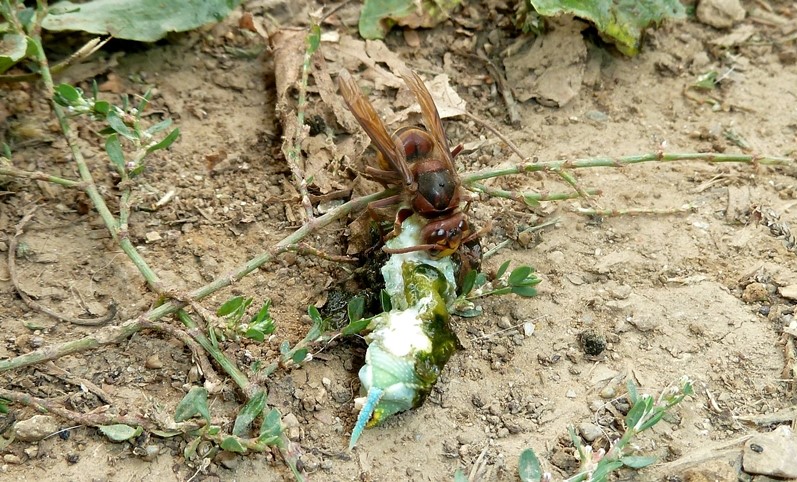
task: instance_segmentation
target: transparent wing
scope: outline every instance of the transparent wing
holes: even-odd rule
[[[456,174],[456,169],[453,160],[444,128],[435,104],[430,94],[422,80],[414,71],[409,70],[405,70],[401,75],[407,85],[414,94],[420,104],[424,124],[431,135],[440,146],[449,169]]]
[[[356,83],[348,71],[342,70],[338,77],[339,90],[350,110],[376,147],[384,156],[390,164],[401,176],[406,185],[413,184],[413,176],[406,160],[403,144],[400,139],[389,134],[384,124],[369,101],[364,97]]]

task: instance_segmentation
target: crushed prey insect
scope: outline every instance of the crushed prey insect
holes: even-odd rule
[[[416,73],[409,71],[402,74],[403,79],[418,100],[426,129],[415,127],[403,127],[391,135],[371,104],[362,94],[353,78],[347,71],[342,71],[338,79],[341,94],[355,117],[372,141],[378,152],[377,160],[381,170],[367,165],[364,175],[385,185],[400,185],[403,189],[402,195],[376,202],[382,206],[404,201],[397,214],[395,221],[394,235],[399,232],[402,222],[415,212],[429,222],[422,229],[420,243],[397,251],[386,248],[389,253],[416,251],[427,251],[435,258],[447,256],[455,252],[461,244],[476,237],[479,233],[473,233],[464,213],[459,209],[462,198],[462,188],[454,163],[454,158],[461,148],[450,149],[438,111],[430,94]]]

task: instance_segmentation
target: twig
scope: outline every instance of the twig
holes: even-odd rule
[[[497,129],[492,126],[484,120],[468,112],[464,112],[465,116],[473,120],[489,130],[498,137],[520,158],[522,162],[526,163],[530,158],[521,152],[517,145],[505,136]],[[594,202],[588,194],[579,185],[575,178],[567,172],[565,166],[558,169],[549,169],[561,177],[567,184],[571,185],[578,194],[585,199],[589,206],[596,207]],[[463,183],[467,184],[475,180],[480,180],[471,176],[467,176],[462,179]]]
[[[94,319],[87,319],[67,316],[59,313],[36,302],[21,288],[17,278],[16,265],[16,256],[19,239],[18,238],[23,234],[25,225],[32,219],[37,208],[35,205],[20,221],[16,226],[15,234],[9,238],[8,256],[7,261],[10,280],[12,285],[19,296],[26,305],[33,310],[43,313],[58,320],[81,326],[98,326],[106,324],[116,316],[117,310],[115,302],[110,303],[107,314],[103,317]]]
[[[175,313],[187,305],[185,301],[169,301],[137,317],[127,320],[117,326],[107,326],[84,338],[44,347],[8,360],[0,360],[0,372],[32,365],[59,358],[68,355],[123,341],[135,333],[149,327],[146,322],[154,322],[165,316]],[[371,202],[398,193],[397,188],[354,199],[307,223],[273,247],[256,256],[230,273],[218,278],[206,285],[188,293],[189,298],[199,300],[238,281],[264,264],[273,260],[275,256],[285,252],[302,239],[337,220],[345,217],[352,212],[362,210]]]
[[[358,263],[358,259],[343,255],[334,255],[320,250],[306,243],[300,243],[289,248],[289,250],[298,254],[313,256],[330,261],[341,263],[354,264]]]
[[[477,182],[469,184],[468,188],[495,197],[513,200],[526,205],[535,204],[539,202],[558,201],[581,197],[582,194],[569,192],[568,193],[526,192],[509,191],[487,186]],[[602,190],[598,189],[590,188],[584,192],[591,195],[598,195],[602,194]]]
[[[112,37],[108,37],[105,39],[95,38],[86,43],[79,49],[67,58],[50,67],[50,74],[57,74],[64,70],[73,64],[82,60],[88,57],[103,47],[106,43],[110,41]],[[32,82],[37,80],[41,77],[41,73],[26,73],[28,74],[4,75],[0,75],[0,83],[25,82]]]
[[[538,224],[530,227],[517,234],[519,235],[525,233],[530,233],[541,230],[549,226],[555,225],[559,221],[559,217],[555,217],[543,223]],[[482,260],[486,259],[494,255],[501,249],[502,249],[515,240],[511,238],[500,242],[495,247],[483,253]]]
[[[642,154],[619,157],[601,157],[570,160],[560,160],[530,163],[526,162],[509,167],[480,171],[462,176],[462,182],[467,185],[477,181],[510,175],[554,171],[565,169],[572,169],[602,167],[623,167],[629,165],[647,162],[702,161],[712,163],[740,163],[754,165],[792,166],[795,162],[794,158],[741,154],[691,153],[672,153],[659,152],[655,153]]]
[[[209,361],[205,352],[202,348],[186,331],[166,323],[142,322],[142,329],[150,329],[163,332],[175,337],[188,347],[197,363],[203,375],[211,384],[218,385],[223,383]]]
[[[693,209],[691,205],[687,205],[680,208],[666,208],[662,209],[646,208],[605,209],[577,208],[572,208],[572,211],[576,213],[588,216],[609,217],[623,216],[644,215],[664,215],[689,212]]]
[[[304,208],[308,222],[314,218],[313,209],[307,188],[307,180],[303,171],[299,165],[299,159],[301,151],[301,142],[305,136],[305,119],[306,97],[311,59],[318,47],[320,40],[320,30],[317,24],[313,24],[306,38],[306,46],[302,68],[302,76],[298,88],[297,115],[297,122],[291,145],[284,149],[285,157],[290,169],[296,186],[301,197],[301,203]]]
[[[97,396],[102,402],[111,405],[112,401],[109,395],[101,388],[89,380],[84,378],[78,377],[72,374],[66,370],[56,365],[52,362],[49,362],[46,366],[48,370],[54,373],[56,376],[63,377],[67,382],[80,387],[85,387],[85,389]]]
[[[28,394],[0,388],[0,398],[1,398],[33,408],[41,412],[48,412],[81,425],[92,426],[98,426],[114,424],[123,424],[133,426],[140,426],[146,430],[164,429],[159,424],[147,418],[133,415],[120,415],[107,412],[101,412],[81,413],[67,409],[53,400],[34,397]],[[204,425],[204,420],[176,423],[167,429],[189,432]]]
[[[481,49],[478,49],[477,55],[471,54],[466,55],[475,57],[483,61],[486,65],[492,76],[495,80],[502,97],[507,108],[511,124],[517,127],[521,125],[521,120],[519,112],[511,90],[508,86],[503,73]]]
[[[72,188],[84,189],[84,183],[78,181],[61,178],[37,171],[26,171],[8,166],[3,166],[4,163],[10,163],[10,161],[4,157],[0,157],[0,176],[6,176],[44,181],[61,185],[62,186]]]
[[[787,422],[792,422],[797,420],[797,406],[791,406],[772,413],[746,416],[742,415],[732,417],[736,420],[753,423],[754,425],[764,426]]]

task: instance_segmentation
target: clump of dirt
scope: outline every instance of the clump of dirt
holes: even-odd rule
[[[695,382],[696,393],[637,443],[642,453],[658,456],[665,463],[642,476],[683,475],[685,470],[714,470],[676,465],[683,456],[731,443],[756,427],[782,423],[765,417],[795,404],[793,329],[797,260],[789,226],[795,223],[794,169],[694,161],[575,170],[580,186],[603,191],[593,202],[605,209],[653,209],[671,214],[582,217],[585,199],[526,206],[486,195],[474,196],[467,213],[475,227],[492,225],[481,241],[484,251],[508,241],[482,268],[492,273],[505,261],[534,266],[542,278],[538,297],[486,299],[481,317],[454,319],[454,328],[462,344],[424,405],[365,432],[356,450],[347,450],[364,344],[338,339],[313,351],[313,360],[299,368],[277,371],[268,380],[268,403],[281,411],[287,435],[301,446],[303,470],[322,480],[448,480],[458,468],[475,469],[485,480],[512,479],[521,450],[532,446],[558,475],[573,470],[573,450],[566,433],[569,424],[596,447],[604,447],[622,431],[625,381],[632,378],[643,392],[658,392],[686,375]],[[575,28],[564,30],[586,46],[586,54],[563,60],[580,75],[550,108],[532,100],[515,103],[521,126],[508,126],[508,108],[477,49],[499,54],[516,41],[511,9],[466,5],[438,29],[417,31],[421,47],[411,47],[399,30],[382,42],[361,43],[347,30],[356,23],[357,5],[345,7],[325,23],[321,52],[330,66],[344,68],[362,45],[356,63],[376,107],[394,127],[413,120],[393,78],[393,62],[406,63],[429,80],[443,75],[470,111],[495,126],[531,159],[548,160],[665,152],[735,152],[795,156],[794,90],[797,80],[793,43],[787,42],[797,11],[785,4],[764,12],[758,3],[728,31],[690,21],[649,32],[639,57],[625,58]],[[305,215],[281,149],[274,56],[259,36],[239,27],[239,13],[207,31],[191,33],[136,51],[110,50],[63,77],[87,89],[96,77],[110,100],[116,91],[138,96],[154,86],[150,120],[173,117],[183,136],[168,152],[158,153],[136,187],[130,238],[170,288],[187,292],[225,274],[299,228]],[[112,324],[138,316],[159,301],[110,237],[83,194],[51,184],[0,177],[0,359],[9,359],[42,347],[91,335],[100,328],[64,323],[25,306],[11,282],[6,258],[15,257],[17,286],[43,306],[72,317],[101,318],[112,299],[119,311]],[[206,382],[184,344],[165,333],[142,332],[125,341],[0,374],[0,386],[50,400],[82,413],[153,414],[169,418],[189,388]],[[153,436],[112,444],[95,429],[57,419],[59,434],[31,442],[16,441],[3,449],[0,477],[16,480],[32,473],[75,480],[152,479],[280,480],[289,474],[275,454],[215,455],[206,466],[186,465],[182,454],[189,440]],[[307,306],[330,302],[329,291],[350,277],[350,268],[320,258],[287,254],[201,303],[211,312],[233,294],[271,300],[278,331],[263,343],[224,341],[224,352],[242,367],[278,359],[281,341],[298,342],[308,331]],[[303,150],[327,153],[306,166],[324,171],[310,191],[318,211],[336,206],[360,186],[354,179],[365,158],[365,137],[349,122],[339,98],[318,87],[310,91],[311,139]],[[17,83],[0,91],[0,124],[17,168],[77,179],[78,175],[38,88]],[[519,163],[494,134],[466,117],[445,119],[451,143],[467,147],[455,160],[463,172]],[[115,212],[118,187],[93,126],[81,120],[75,124],[94,177]],[[490,180],[488,187],[515,191],[564,192],[573,189],[553,176],[527,176]],[[222,376],[212,395],[212,416],[229,429],[242,399],[232,383]],[[341,221],[305,240],[322,251],[339,254],[350,228]],[[33,205],[39,206],[13,254],[8,251],[17,224]],[[714,70],[718,83],[710,89],[694,89],[696,80]],[[15,404],[6,422],[29,419],[35,413]],[[545,219],[555,223],[535,236],[523,231]],[[260,19],[266,3],[248,2],[245,8]],[[547,56],[538,69],[565,67]],[[510,79],[514,63],[502,62]],[[311,9],[301,1],[289,9]]]

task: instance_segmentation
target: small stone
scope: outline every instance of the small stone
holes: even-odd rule
[[[608,120],[608,116],[605,112],[594,110],[586,112],[585,117],[592,121],[601,122],[605,122]]]
[[[566,397],[571,399],[575,399],[577,396],[577,394],[575,390],[571,389],[566,392]]]
[[[299,426],[299,422],[296,416],[292,413],[288,413],[283,417],[282,422],[284,427],[287,428],[297,427]]]
[[[159,369],[163,367],[163,363],[160,359],[158,354],[153,354],[146,359],[145,366],[148,369]]]
[[[797,285],[787,285],[789,286],[779,287],[779,294],[785,298],[793,300],[797,300]]]
[[[773,432],[754,436],[745,444],[743,455],[743,468],[745,472],[752,474],[758,474],[787,479],[797,478],[797,440],[788,426],[781,426]]]
[[[645,317],[641,318],[632,318],[628,320],[630,324],[637,328],[640,332],[648,332],[654,330],[658,324],[653,319]]]
[[[600,427],[594,424],[590,423],[583,423],[578,425],[579,432],[586,442],[591,443],[600,438],[604,434]]]
[[[499,329],[508,329],[512,327],[512,325],[509,317],[507,316],[502,316],[499,320],[497,324]]]
[[[614,386],[610,385],[604,387],[599,394],[601,398],[606,399],[612,399],[616,397],[617,392]]]
[[[219,464],[225,468],[230,470],[234,470],[240,464],[240,459],[235,453],[226,451],[221,451],[214,459],[215,462]]]
[[[497,432],[497,438],[505,438],[509,435],[509,431],[506,427],[499,429]]]
[[[531,322],[527,322],[523,324],[523,333],[526,338],[530,337],[533,335],[535,327],[534,323]]]
[[[38,447],[36,446],[30,446],[32,447],[28,447],[23,450],[24,452],[28,457],[32,459],[37,457],[38,455]]]
[[[585,353],[590,356],[596,356],[601,354],[606,348],[606,340],[602,335],[594,330],[588,329],[581,333],[579,338],[580,338],[581,345]]]
[[[144,461],[150,462],[155,460],[159,454],[160,450],[158,446],[153,444],[145,446],[144,452],[142,457]]]
[[[145,234],[145,239],[147,243],[150,243],[158,241],[162,239],[161,235],[156,231],[150,231]]]
[[[6,463],[16,465],[23,463],[20,457],[14,454],[5,454],[3,457],[3,461]]]
[[[46,415],[36,415],[28,419],[16,423],[15,430],[16,439],[25,442],[32,442],[41,440],[47,436],[58,431],[58,424],[54,417]]]
[[[741,297],[744,302],[749,303],[765,301],[769,301],[769,293],[766,286],[762,283],[756,283],[751,283],[745,287],[744,291]]]
[[[592,402],[591,400],[589,407],[592,412],[597,412],[603,408],[604,408],[605,404],[605,403],[599,400],[593,400]]]
[[[746,13],[739,0],[701,0],[696,9],[696,15],[699,21],[716,28],[729,28],[745,18]]]

